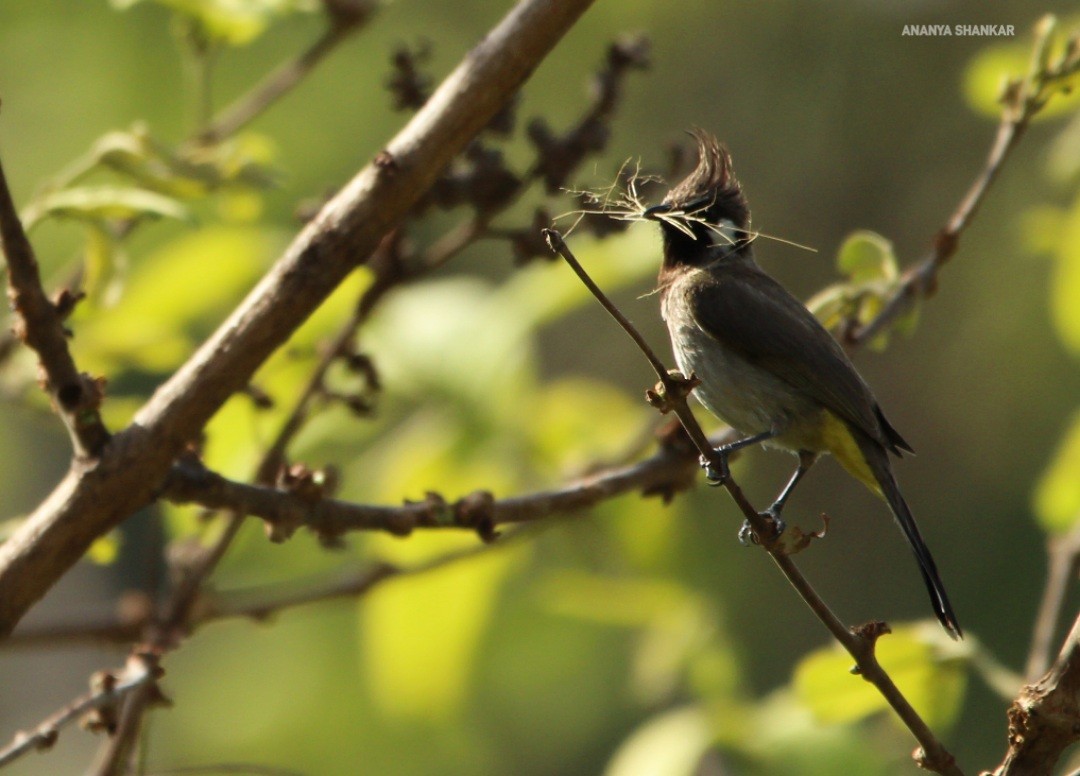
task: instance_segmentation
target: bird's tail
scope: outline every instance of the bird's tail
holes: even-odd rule
[[[913,551],[919,565],[936,616],[952,638],[962,639],[962,632],[950,602],[930,551],[920,533],[914,518],[901,492],[893,474],[887,452],[871,439],[859,440],[863,456],[877,483],[880,494],[888,504],[900,528]]]

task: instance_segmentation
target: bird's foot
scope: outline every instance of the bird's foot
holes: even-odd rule
[[[730,478],[730,471],[728,465],[726,451],[722,448],[718,448],[714,451],[716,454],[714,461],[703,455],[699,458],[700,467],[704,470],[707,484],[712,487],[718,487],[724,485]],[[719,466],[713,466],[717,462]]]
[[[766,546],[770,545],[778,539],[786,529],[786,525],[780,516],[780,511],[775,504],[764,511],[757,514],[768,524],[769,536],[769,541]],[[749,520],[745,520],[738,533],[739,542],[744,546],[763,543],[760,536],[754,529]]]

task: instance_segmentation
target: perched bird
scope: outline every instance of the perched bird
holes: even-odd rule
[[[663,261],[659,277],[662,310],[680,371],[701,381],[693,393],[703,406],[745,437],[718,450],[723,455],[758,442],[795,452],[800,459],[797,469],[767,513],[777,518],[796,484],[822,453],[832,453],[847,471],[886,501],[915,555],[937,618],[954,639],[963,636],[934,562],[893,475],[889,455],[913,450],[885,417],[872,392],[835,339],[805,306],[759,267],[753,256],[753,235],[749,229],[749,210],[726,150],[709,134],[696,130],[699,158],[696,169],[668,193],[661,204],[645,210],[645,217],[660,223],[663,240]]]

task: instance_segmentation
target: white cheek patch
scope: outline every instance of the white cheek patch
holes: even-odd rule
[[[710,243],[712,247],[724,248],[730,249],[737,245],[741,239],[745,236],[745,231],[738,228],[734,222],[728,219],[722,219],[716,224],[710,226],[709,234]]]

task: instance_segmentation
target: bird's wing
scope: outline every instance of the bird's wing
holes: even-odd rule
[[[722,261],[719,265],[702,272],[696,282],[688,286],[692,308],[699,326],[716,340],[815,400],[838,416],[889,448],[907,447],[883,417],[870,390],[838,343],[802,303],[754,264],[738,261]]]

